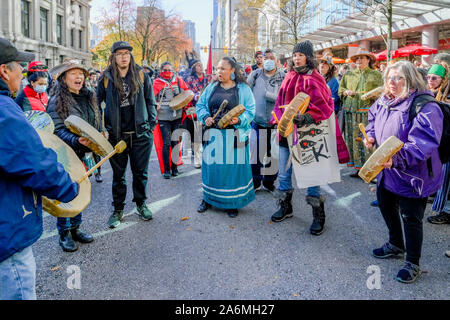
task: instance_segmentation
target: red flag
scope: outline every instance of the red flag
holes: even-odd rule
[[[210,43],[209,50],[209,54],[207,66],[207,75],[210,76],[212,75],[212,58],[211,45],[211,41]]]

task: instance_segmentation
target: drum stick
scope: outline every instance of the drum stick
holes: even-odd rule
[[[368,143],[369,141],[368,137],[366,133],[365,126],[361,123],[359,123],[359,127],[364,136],[364,138],[365,138]]]
[[[277,125],[279,122],[279,121],[274,111],[272,111],[272,114],[276,122]]]
[[[223,111],[223,110],[228,104],[228,100],[225,99],[220,106],[218,110],[215,115],[214,115],[212,119],[214,120],[219,114],[219,113]]]
[[[110,158],[116,154],[117,153],[121,153],[126,149],[127,145],[125,141],[122,140],[117,143],[112,152],[105,157],[93,167],[81,178],[77,181],[79,184],[90,175],[99,167]]]

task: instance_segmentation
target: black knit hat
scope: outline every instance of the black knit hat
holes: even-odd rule
[[[297,52],[303,53],[306,56],[312,58],[314,58],[314,53],[313,44],[308,40],[306,40],[297,44],[296,44],[293,50],[293,54]]]

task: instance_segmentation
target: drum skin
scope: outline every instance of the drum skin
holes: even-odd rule
[[[194,97],[194,93],[190,90],[187,90],[183,91],[172,99],[169,104],[170,108],[174,109],[172,110],[177,110],[181,109],[186,106],[191,102]]]
[[[103,135],[88,123],[84,120],[79,117],[74,115],[70,115],[64,122],[67,128],[73,133],[79,136],[84,137],[90,140],[89,148],[95,153],[100,156],[105,157],[114,150],[113,146],[109,142]]]
[[[238,105],[232,109],[223,116],[218,123],[218,127],[221,129],[225,129],[231,122],[232,119],[236,117],[238,117],[246,110],[244,106],[242,105]]]
[[[43,144],[46,148],[50,148],[56,152],[58,162],[61,163],[70,176],[73,181],[78,181],[86,172],[84,165],[72,149],[58,137],[55,135],[41,130],[37,130]],[[62,203],[58,201],[42,197],[43,203],[43,209],[50,214],[56,217],[62,217],[69,218],[74,217],[83,211],[89,204],[91,200],[91,184],[89,179],[84,179],[79,186],[79,195],[69,203]]]
[[[379,98],[380,96],[384,91],[384,87],[382,86],[377,88],[376,88],[368,92],[361,96],[361,100],[366,101],[364,100],[373,99],[375,100]]]
[[[288,105],[284,107],[284,111],[282,116],[279,122],[277,129],[280,135],[286,138],[292,133],[294,127],[293,120],[297,113],[304,114],[308,106],[310,101],[310,96],[302,92],[301,92],[296,95]]]
[[[359,171],[358,175],[367,183],[373,180],[383,169],[383,164],[385,163],[403,147],[404,143],[395,136],[391,136],[380,146],[377,149],[369,158],[364,165]]]
[[[38,130],[42,130],[53,134],[55,128],[54,123],[52,119],[48,113],[41,111],[35,110],[31,110],[24,113],[26,118],[30,123],[32,125],[34,129]]]

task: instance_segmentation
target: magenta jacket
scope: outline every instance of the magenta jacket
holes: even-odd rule
[[[285,109],[280,109],[279,106],[287,105],[300,92],[304,92],[310,96],[310,103],[307,109],[306,113],[310,114],[316,122],[327,120],[334,111],[334,105],[329,87],[327,85],[324,78],[315,70],[306,74],[301,74],[293,70],[287,74],[282,84],[274,107],[274,111],[278,119],[280,119]],[[336,132],[337,148],[339,160],[340,163],[346,163],[350,160],[349,153],[344,141],[336,119]],[[272,125],[276,122],[272,115],[271,121]]]
[[[383,95],[370,107],[368,118],[369,123],[366,129],[367,135],[374,138],[377,146],[381,145],[389,136],[395,136],[404,142],[404,146],[393,158],[393,168],[384,170],[377,176],[377,184],[382,183],[386,189],[398,195],[411,198],[425,198],[437,191],[443,182],[442,164],[439,157],[438,151],[443,129],[443,115],[439,106],[432,102],[425,105],[411,123],[409,119],[409,110],[412,102],[417,93],[413,92],[407,99],[396,100]],[[433,175],[430,176],[426,160],[431,157]]]

